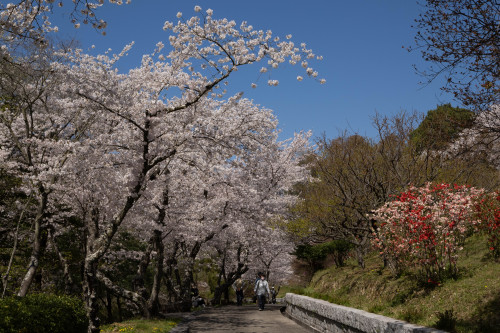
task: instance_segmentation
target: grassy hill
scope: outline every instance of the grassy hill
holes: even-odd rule
[[[374,253],[367,256],[365,269],[359,268],[354,260],[348,261],[346,266],[341,268],[330,267],[316,272],[307,287],[293,287],[283,288],[282,292],[294,292],[329,301],[334,303],[356,308],[421,325],[434,327],[453,332],[480,332],[485,333],[500,332],[500,262],[493,260],[486,247],[486,240],[484,236],[476,235],[468,239],[458,261],[459,277],[455,279],[449,279],[438,285],[432,286],[419,284],[415,276],[408,274],[396,278],[386,269],[382,269],[382,262],[379,256]]]

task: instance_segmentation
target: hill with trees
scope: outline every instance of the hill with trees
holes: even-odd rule
[[[500,321],[495,310],[500,289],[500,219],[499,170],[494,162],[495,150],[480,149],[478,144],[469,144],[470,150],[456,148],[463,143],[465,133],[472,133],[485,122],[481,116],[476,117],[469,111],[442,104],[423,117],[416,114],[401,113],[391,118],[375,116],[373,120],[379,137],[375,138],[344,134],[335,139],[319,138],[317,152],[306,157],[311,175],[310,181],[301,183],[294,187],[301,199],[291,208],[291,220],[283,226],[296,241],[296,274],[306,277],[292,291],[423,325],[432,326],[456,332],[498,332]]]

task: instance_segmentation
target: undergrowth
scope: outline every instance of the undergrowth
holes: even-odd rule
[[[171,319],[167,320],[153,319],[149,320],[145,319],[137,319],[133,320],[129,320],[117,323],[113,323],[108,325],[101,326],[101,333],[120,333],[124,332],[137,333],[167,333],[179,323],[181,319]]]
[[[429,326],[457,333],[500,333],[500,262],[494,260],[485,245],[486,241],[485,236],[475,235],[468,239],[458,261],[459,274],[437,283],[422,284],[415,275],[408,273],[395,277],[387,269],[383,269],[380,257],[374,253],[367,255],[365,269],[359,268],[354,260],[349,260],[345,267],[332,267],[316,272],[308,286],[304,287],[295,286],[283,288],[279,295],[291,292],[325,300],[333,303],[352,307],[425,326]]]

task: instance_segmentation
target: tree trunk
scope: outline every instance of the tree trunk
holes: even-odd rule
[[[87,235],[83,284],[85,304],[89,321],[88,333],[99,333],[99,319],[97,315],[98,306],[96,296],[96,292],[94,284],[98,278],[103,282],[105,286],[115,294],[131,300],[140,305],[143,310],[147,312],[146,300],[139,294],[124,290],[124,289],[113,285],[111,281],[97,271],[99,260],[104,256],[111,245],[113,239],[119,228],[130,211],[141,196],[142,191],[147,181],[146,176],[152,167],[149,163],[148,159],[149,151],[149,132],[150,120],[147,119],[143,136],[143,155],[142,168],[139,173],[137,182],[127,197],[121,210],[116,214],[102,233],[99,232],[99,222],[100,220],[99,211],[95,206],[91,212],[91,220],[86,225]],[[175,148],[162,158],[166,159],[176,154]],[[146,312],[145,317],[150,315]]]
[[[141,294],[127,290],[121,287],[116,285],[108,278],[101,272],[97,270],[95,275],[96,279],[100,282],[111,292],[116,296],[120,296],[136,304],[143,312],[143,316],[150,319],[150,314],[149,314],[145,298]]]
[[[242,257],[242,246],[240,245],[237,251],[237,258],[238,264],[235,271],[232,271],[227,274],[225,265],[226,261],[226,255],[225,251],[218,250],[219,255],[224,255],[220,266],[220,270],[216,290],[215,290],[213,299],[211,300],[212,304],[216,305],[220,304],[222,296],[223,294],[225,297],[225,301],[229,303],[229,289],[237,279],[241,277],[244,273],[248,271],[248,266],[243,262]],[[224,278],[224,283],[221,284],[221,279]]]
[[[358,264],[359,266],[360,267],[364,269],[365,267],[365,262],[364,258],[366,254],[367,250],[367,248],[365,244],[365,242],[364,242],[357,245],[355,250]]]
[[[224,296],[225,304],[229,304],[229,286],[230,286],[227,282],[223,284],[224,292]]]
[[[361,253],[359,252],[361,251],[356,251],[357,253],[357,258],[358,266],[364,269],[365,267],[364,255]]]
[[[172,282],[171,275],[172,271],[170,267],[168,267],[165,272],[164,274],[165,284],[167,289],[167,293],[169,298],[169,300],[171,303],[175,303],[177,300],[177,294],[174,288],[174,286]]]
[[[154,243],[154,237],[152,237],[149,241],[149,242],[148,246],[146,250],[143,254],[138,266],[137,272],[134,278],[133,285],[133,287],[134,291],[139,292],[143,292],[144,288],[145,288],[144,285],[145,275],[150,262],[150,256],[153,249]]]
[[[70,294],[72,289],[73,283],[69,270],[69,266],[67,262],[67,261],[59,250],[59,249],[53,235],[51,230],[49,228],[48,232],[48,236],[51,243],[63,267],[63,276],[65,284],[65,293]]]
[[[43,242],[42,238],[45,233],[45,237],[47,233],[42,230],[42,223],[47,205],[48,194],[42,191],[40,202],[39,202],[37,214],[35,218],[34,225],[35,231],[34,233],[33,248],[28,269],[22,282],[19,291],[17,295],[20,297],[24,297],[27,293],[32,282],[34,278],[38,267],[41,254],[43,250]]]
[[[219,253],[219,255],[223,255],[220,267],[220,269],[217,282],[217,287],[215,288],[214,295],[212,301],[211,300],[212,305],[220,305],[223,292],[223,287],[221,283],[223,275],[224,277],[225,275],[225,267],[226,253],[225,251],[217,250]]]
[[[111,323],[113,322],[112,305],[112,296],[109,290],[107,290],[106,295],[106,301],[107,319],[108,322]]]
[[[4,297],[6,292],[8,280],[14,257],[17,249],[19,230],[20,225],[25,213],[27,210],[31,201],[32,196],[30,196],[27,201],[21,213],[17,222],[16,229],[14,236],[14,243],[11,255],[9,261],[6,273],[2,276],[3,291],[2,292],[2,298]]]
[[[118,321],[121,322],[123,321],[122,310],[120,298],[119,296],[116,296],[117,307],[118,311]]]
[[[220,285],[216,287],[215,288],[213,297],[211,301],[211,304],[215,306],[216,305],[220,305],[222,296],[222,289]]]
[[[89,320],[88,333],[100,333],[100,320],[98,316],[97,287],[97,278],[96,278],[98,263],[98,258],[96,257],[92,258],[95,242],[98,236],[99,224],[99,213],[98,209],[92,209],[90,223],[87,224],[85,238],[85,258],[83,266],[82,281],[82,288],[86,311],[88,320]]]
[[[172,277],[174,274],[177,279],[174,271],[177,264],[176,257],[179,246],[177,241],[175,241],[174,246],[172,252],[169,256],[168,260],[166,262],[167,267],[164,273],[165,283],[169,297],[170,304],[176,304],[179,300],[179,294],[175,289],[174,282]],[[178,279],[175,280],[178,282]]]
[[[43,281],[42,269],[37,269],[34,276],[32,286],[32,290],[34,290],[36,292],[41,292],[42,290],[42,279]]]
[[[150,297],[147,303],[148,311],[152,316],[157,316],[159,313],[159,301],[160,283],[162,278],[163,272],[164,248],[162,238],[161,231],[155,230],[154,238],[156,251],[157,252],[156,265],[155,273],[152,287]]]
[[[175,265],[173,269],[174,276],[178,287],[180,292],[175,294],[177,298],[176,302],[177,310],[183,312],[189,312],[191,308],[191,284],[187,275],[183,280],[177,264],[177,259],[174,262]]]
[[[213,305],[217,305],[221,304],[222,294],[227,304],[229,301],[229,292],[230,288],[237,279],[241,277],[244,273],[248,271],[248,267],[240,263],[236,271],[234,272],[230,272],[225,279],[225,283],[220,283],[220,279],[214,293],[212,301],[211,301]]]
[[[154,243],[154,237],[152,237],[149,242],[148,247],[143,255],[139,264],[137,272],[133,282],[133,290],[140,295],[142,298],[147,299],[148,297],[148,292],[145,286],[145,276],[147,268],[150,262],[150,256],[153,249]],[[146,305],[142,306],[143,314],[146,318],[150,318],[150,312]]]
[[[100,320],[98,317],[98,306],[96,292],[96,283],[97,263],[93,262],[85,261],[84,271],[83,288],[83,292],[87,317],[89,321],[88,333],[100,333]]]

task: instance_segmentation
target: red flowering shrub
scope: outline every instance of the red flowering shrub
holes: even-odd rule
[[[474,206],[477,199],[484,191],[470,187],[444,184],[434,184],[429,183],[421,188],[411,187],[374,212],[373,217],[378,222],[374,236],[373,245],[378,249],[395,273],[399,273],[409,268],[416,269],[427,283],[441,280],[445,275],[456,274],[457,270],[456,266],[458,254],[462,247],[468,231],[478,223],[477,216],[474,212]]]
[[[486,194],[481,198],[480,202],[475,206],[478,214],[478,219],[482,222],[478,227],[483,230],[488,234],[488,248],[496,259],[500,258],[500,192]]]

